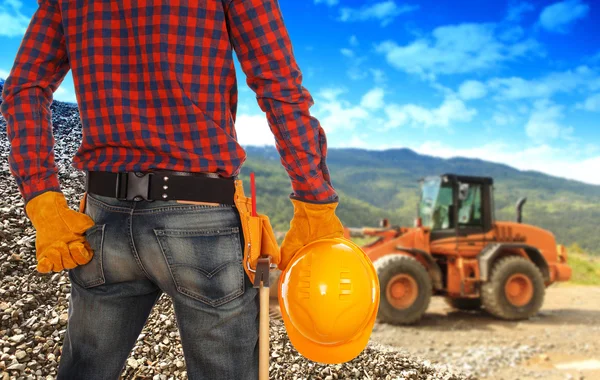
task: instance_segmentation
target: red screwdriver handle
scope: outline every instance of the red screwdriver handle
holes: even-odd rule
[[[257,216],[256,207],[256,194],[255,181],[255,177],[254,172],[251,172],[250,175],[251,196],[252,206],[252,216]]]

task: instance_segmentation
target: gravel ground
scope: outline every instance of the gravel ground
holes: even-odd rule
[[[0,380],[13,379],[55,379],[66,325],[70,284],[65,272],[40,276],[35,270],[35,232],[24,214],[23,203],[8,169],[7,156],[9,150],[5,122],[0,115],[0,369]],[[475,379],[475,376],[465,376],[448,366],[419,359],[405,352],[372,342],[360,356],[349,363],[333,366],[318,365],[302,358],[291,346],[280,321],[273,319],[271,331],[271,358],[270,379],[403,379],[444,380]],[[168,297],[161,297],[127,361],[122,379],[186,379],[185,364],[171,303]],[[83,175],[70,167],[70,160],[82,139],[77,106],[56,102],[52,105],[54,133],[56,141],[55,156],[59,168],[61,185],[71,207],[77,209],[80,195],[83,191]]]
[[[468,312],[451,309],[440,297],[434,297],[425,317],[416,326],[402,327],[381,324],[376,326],[372,336],[372,340],[393,346],[405,348],[411,355],[424,358],[435,363],[447,363],[453,368],[467,374],[474,374],[482,379],[497,380],[533,379],[556,380],[600,379],[600,291],[600,287],[572,286],[568,285],[548,287],[542,312],[526,321],[504,321],[496,319],[484,312]]]

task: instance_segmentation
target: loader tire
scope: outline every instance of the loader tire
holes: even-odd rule
[[[432,281],[424,266],[412,257],[398,254],[389,254],[375,261],[374,265],[376,269],[380,284],[380,303],[377,317],[379,322],[402,325],[415,323],[422,317],[429,305],[432,293]]]
[[[545,284],[541,271],[534,263],[520,256],[510,256],[501,259],[494,264],[489,281],[482,285],[482,304],[489,313],[499,318],[507,320],[520,320],[530,318],[538,312],[543,303],[545,292]]]
[[[454,298],[446,297],[445,302],[451,307],[460,310],[466,311],[477,310],[481,309],[482,303],[480,298]]]

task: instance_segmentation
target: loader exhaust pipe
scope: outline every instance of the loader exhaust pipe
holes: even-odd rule
[[[522,211],[523,207],[527,200],[527,198],[525,197],[519,199],[516,205],[517,217],[517,223],[522,223]]]

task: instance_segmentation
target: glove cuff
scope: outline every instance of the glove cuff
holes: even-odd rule
[[[48,216],[49,212],[56,214],[56,209],[63,201],[65,206],[67,205],[66,200],[62,192],[50,191],[45,192],[36,196],[27,202],[25,208],[26,214],[36,229],[37,229],[36,225]]]
[[[291,193],[289,197],[292,200],[300,201],[301,202],[311,204],[324,204],[339,203],[339,197],[337,194],[332,198],[325,200],[321,201],[315,200],[310,200],[300,197],[299,197],[293,193]]]

